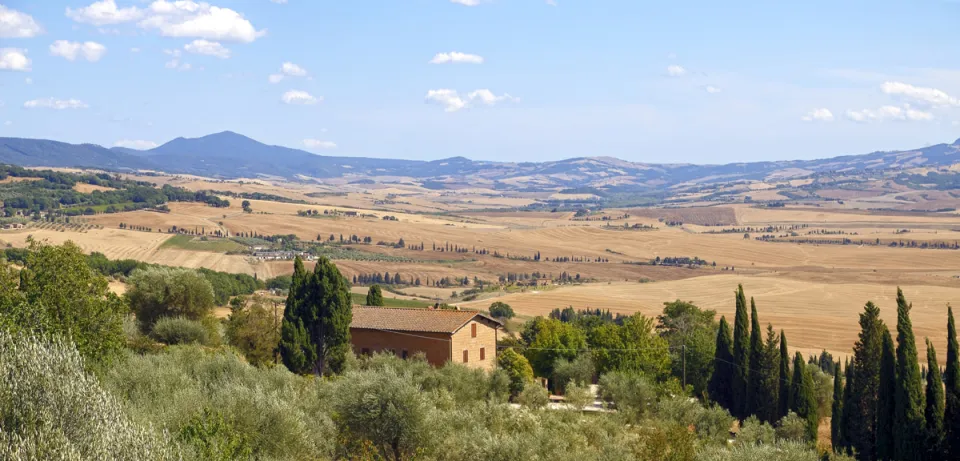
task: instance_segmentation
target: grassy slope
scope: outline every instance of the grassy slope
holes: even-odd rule
[[[236,242],[226,239],[208,237],[207,241],[200,240],[200,237],[187,235],[175,235],[160,245],[160,248],[172,248],[183,249],[193,251],[201,251],[223,253],[231,251],[240,251],[246,249],[246,247]]]

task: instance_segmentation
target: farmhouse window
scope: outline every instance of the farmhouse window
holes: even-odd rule
[[[468,350],[464,350],[463,353],[463,363],[467,363],[469,358],[469,355]]]
[[[475,324],[471,324],[471,337],[473,338],[477,337],[477,324],[473,323]]]
[[[480,361],[484,361],[485,359],[485,348],[480,348],[479,353],[479,359]]]

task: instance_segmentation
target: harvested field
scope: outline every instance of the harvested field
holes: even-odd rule
[[[858,283],[834,283],[802,281],[771,275],[753,276],[726,274],[680,280],[640,284],[636,283],[589,284],[544,291],[505,295],[496,299],[510,304],[518,314],[527,316],[546,315],[553,309],[572,306],[578,309],[599,308],[627,314],[638,312],[652,316],[661,314],[664,302],[680,299],[693,302],[703,308],[712,309],[732,320],[735,308],[733,294],[738,284],[743,283],[747,296],[756,298],[761,324],[772,323],[776,329],[784,329],[791,347],[805,348],[818,351],[824,348],[836,354],[843,354],[850,350],[858,335],[857,317],[866,301],[871,300],[881,308],[883,319],[891,326],[896,325],[896,286]],[[930,337],[937,348],[945,348],[946,303],[960,300],[960,283],[950,287],[919,285],[902,285],[906,297],[914,306],[910,313],[917,338]],[[490,304],[490,299],[459,304],[464,307],[485,308]],[[922,357],[924,352],[922,340],[917,342]]]
[[[737,215],[731,207],[723,206],[715,206],[711,207],[681,208],[633,208],[624,210],[632,216],[644,217],[667,221],[676,221],[693,224],[710,226],[715,225],[733,225],[738,224]]]
[[[117,189],[109,187],[90,184],[82,183],[78,183],[74,185],[73,189],[78,192],[85,193],[90,193],[96,191],[112,191]]]

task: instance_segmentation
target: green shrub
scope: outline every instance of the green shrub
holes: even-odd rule
[[[374,373],[357,371],[346,374],[337,386],[334,408],[336,416],[335,420],[342,439],[348,441],[348,448],[360,449],[368,443],[384,459],[398,460],[411,458],[418,452],[429,448],[435,433],[428,423],[429,414],[433,409],[427,397],[415,383],[411,375],[398,373],[395,369],[387,368]]]
[[[200,322],[180,317],[165,317],[159,319],[154,325],[151,331],[150,336],[155,340],[170,345],[195,344],[208,345],[210,342],[210,336],[206,327]]]
[[[509,390],[512,397],[517,397],[523,390],[527,384],[533,381],[534,377],[533,370],[529,362],[526,357],[518,353],[512,348],[506,348],[498,354],[497,361],[498,369],[504,371],[510,379]]]
[[[0,330],[0,422],[0,459],[19,460],[59,460],[90,459],[119,460],[171,460],[179,458],[175,445],[161,435],[133,421],[113,396],[103,390],[96,377],[84,371],[83,359],[73,345],[58,339],[43,341],[23,336],[14,336]]]
[[[565,402],[571,406],[573,410],[581,410],[593,401],[593,397],[588,386],[589,385],[579,384],[574,381],[569,381],[564,387],[565,391],[564,394]]]
[[[592,357],[589,353],[582,353],[571,361],[561,358],[557,359],[554,363],[553,368],[552,382],[554,386],[555,391],[563,393],[565,392],[564,386],[571,381],[579,383],[589,384],[593,382],[594,377],[596,370],[593,362]]]
[[[756,416],[752,416],[742,422],[736,441],[739,444],[774,444],[776,435],[774,428],[767,423],[760,421]]]
[[[549,402],[549,394],[547,390],[538,384],[533,382],[528,382],[520,393],[517,398],[518,403],[526,407],[533,409],[543,409]]]
[[[806,444],[794,441],[781,441],[774,444],[738,444],[729,448],[725,448],[714,446],[705,447],[696,454],[695,461],[701,461],[819,461],[820,458],[815,450],[811,450]]]
[[[779,421],[776,427],[776,436],[778,440],[802,442],[809,442],[807,428],[807,421],[791,411]]]
[[[266,459],[333,459],[336,440],[334,425],[330,417],[330,388],[322,382],[293,375],[283,367],[260,369],[251,366],[237,353],[227,350],[209,351],[197,346],[170,346],[159,354],[142,356],[129,354],[124,361],[111,368],[102,378],[105,387],[123,400],[138,422],[151,424],[172,434],[180,434],[185,427],[195,425],[198,417],[202,418],[205,409],[215,409],[228,427],[251,448],[252,457]],[[184,442],[183,449],[193,453],[202,453],[206,444],[196,447]]]
[[[637,420],[645,416],[657,402],[657,391],[655,385],[639,373],[619,372],[611,372],[601,376],[599,381],[600,395],[601,399],[615,408],[623,415],[629,419]]]

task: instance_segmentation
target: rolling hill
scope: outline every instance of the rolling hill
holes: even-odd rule
[[[949,165],[960,162],[960,139],[951,144],[940,144],[912,150],[874,153],[810,160],[735,163],[720,165],[658,164],[631,162],[609,157],[585,157],[538,163],[527,162],[515,163],[476,161],[462,157],[425,161],[323,156],[296,149],[264,144],[240,134],[227,131],[198,138],[177,138],[153,149],[142,151],[124,148],[107,149],[93,144],[76,145],[47,140],[16,138],[0,138],[0,162],[26,166],[85,167],[122,171],[146,169],[224,178],[268,176],[324,179],[345,177],[354,180],[373,177],[407,177],[427,181],[432,188],[443,188],[448,185],[483,183],[499,189],[595,187],[617,190],[640,190],[685,183],[716,183],[747,179],[787,178],[827,172],[877,171]]]

